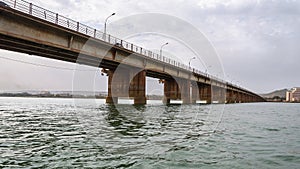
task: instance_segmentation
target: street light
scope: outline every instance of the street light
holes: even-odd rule
[[[167,42],[161,46],[160,51],[160,60],[162,57],[162,48],[167,45],[168,45],[168,42]]]
[[[104,37],[106,40],[106,29],[107,25],[106,27],[107,23],[107,20],[111,17],[115,15],[117,13],[113,13],[105,19],[104,30]]]
[[[190,66],[191,60],[196,59],[196,57],[194,57],[190,59],[189,62],[189,68],[192,68]]]

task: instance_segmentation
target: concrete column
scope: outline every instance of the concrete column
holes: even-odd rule
[[[144,71],[142,71],[135,75],[132,76],[134,76],[131,82],[130,81],[129,92],[129,97],[133,97],[134,99],[134,104],[146,104],[146,72]]]
[[[212,96],[213,101],[218,101],[218,103],[225,103],[225,89],[217,86],[213,86],[212,88],[213,92],[212,92],[213,94],[213,98]]]
[[[199,84],[200,89],[199,90],[200,100],[205,100],[207,104],[211,104],[212,100],[212,94],[211,85],[201,84]]]
[[[113,71],[109,70],[106,72],[108,76],[108,96],[106,98],[106,103],[109,104],[118,104],[118,97],[112,97],[112,85]]]
[[[180,84],[181,94],[181,99],[183,102],[183,104],[190,104],[191,102],[191,82],[188,80],[181,80]]]
[[[232,92],[234,91],[227,89],[226,92],[226,103],[233,103],[233,96]]]
[[[239,103],[239,94],[236,90],[234,93],[234,101],[235,103]]]
[[[241,99],[242,101],[241,97],[241,93],[239,92],[237,92],[236,96],[237,94],[237,103],[241,103]]]
[[[145,71],[142,71],[138,72],[137,70],[124,68],[118,68],[118,71],[110,70],[106,72],[108,76],[108,96],[106,99],[106,103],[111,104],[118,104],[118,97],[122,97],[133,98],[134,100],[134,104],[146,104],[146,96],[145,91],[146,75]]]
[[[174,79],[170,80],[172,79],[166,79],[164,82],[164,94],[163,103],[166,104],[170,104],[170,101],[171,99],[176,100],[180,98],[180,94],[179,87],[175,80]]]
[[[235,103],[236,102],[236,98],[235,91],[231,90],[231,103]]]
[[[244,94],[244,102],[247,103],[248,101],[248,95],[246,94]]]
[[[191,97],[191,103],[195,104],[196,103],[198,99],[200,99],[199,93],[200,95],[199,89],[200,91],[200,86],[197,85],[199,84],[194,84],[193,82],[192,87],[192,97],[191,95],[192,99]]]
[[[242,93],[238,92],[238,102],[241,103],[242,103]]]
[[[251,102],[250,99],[250,95],[247,95],[247,101],[248,103]]]
[[[163,104],[170,104],[170,98],[164,96],[163,99]]]
[[[219,97],[218,101],[219,103],[223,103],[223,105],[226,101],[226,89],[221,87],[219,89]]]
[[[245,103],[245,94],[243,93],[241,93],[241,103]]]
[[[175,79],[166,79],[164,83],[164,96],[163,103],[165,104],[169,104],[171,99],[173,100],[177,100],[181,99],[184,105],[185,104],[190,104],[191,102],[190,93],[190,89],[191,83],[189,80],[179,79],[173,80]]]

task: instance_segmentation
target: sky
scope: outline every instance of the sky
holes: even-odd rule
[[[212,75],[222,77],[228,81],[239,85],[257,93],[267,93],[279,89],[300,86],[300,80],[298,76],[300,59],[299,55],[300,33],[300,1],[294,0],[193,0],[186,1],[182,0],[154,0],[150,1],[142,0],[116,0],[112,1],[104,0],[28,0],[32,3],[95,28],[102,30],[106,17],[115,12],[115,16],[109,18],[108,27],[108,32],[114,35],[119,32],[119,28],[112,25],[132,16],[150,13],[157,13],[174,17],[192,25],[202,33],[212,45],[218,55],[219,60],[222,66],[222,72],[210,71]],[[73,73],[72,69],[77,68],[87,72],[94,69],[86,66],[77,66],[73,64],[8,51],[0,50],[0,91],[39,90],[52,90],[56,91],[67,90],[72,90],[73,84]],[[167,41],[171,43],[164,48],[164,54],[170,57],[176,55],[177,58],[184,54],[194,55],[185,49],[180,49],[180,43],[167,37],[142,34],[144,35],[126,39],[157,52],[161,45]],[[94,78],[97,90],[104,91],[107,87],[107,76],[96,75],[92,70],[90,76]],[[147,93],[152,93],[155,89],[162,90],[161,85],[157,86],[157,80],[148,78],[147,84],[153,88]],[[192,66],[203,71],[209,67],[213,67],[214,65],[204,65],[198,61],[193,61]],[[181,57],[180,61],[187,64],[187,59]],[[151,25],[152,21],[146,22]],[[194,35],[186,35],[192,37]]]

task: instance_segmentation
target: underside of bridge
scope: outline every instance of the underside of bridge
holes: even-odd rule
[[[198,83],[190,80],[178,78],[174,78],[166,75],[164,79],[160,78],[161,81],[164,85],[164,96],[162,100],[164,104],[170,104],[172,100],[181,100],[183,104],[192,104],[197,103],[197,100],[207,104],[214,103],[239,103],[258,102],[257,96],[251,95],[226,88],[223,88],[203,83]],[[146,91],[146,83],[147,71],[134,68],[130,67],[119,67],[113,70],[106,69],[102,69],[102,72],[107,74],[108,78],[108,95],[105,103],[114,104],[118,104],[118,100],[120,97],[125,98],[130,98],[134,100],[134,104],[147,104]]]
[[[168,105],[171,100],[182,100],[183,104],[197,103],[197,101],[202,101],[206,103],[230,103],[253,102],[260,102],[265,100],[258,95],[245,89],[241,88],[220,80],[214,79],[208,77],[163,61],[155,59],[149,53],[145,57],[142,47],[139,53],[124,47],[112,44],[87,35],[73,29],[64,27],[58,24],[59,22],[53,23],[13,9],[0,7],[0,49],[4,49],[43,57],[92,66],[102,68],[103,72],[108,75],[108,96],[105,102],[117,104],[119,97],[134,98],[134,104],[146,104],[146,76],[156,78],[164,83],[164,95],[163,102]],[[130,48],[133,49],[133,44]]]

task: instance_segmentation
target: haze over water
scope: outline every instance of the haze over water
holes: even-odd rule
[[[158,101],[149,101],[149,105],[137,107],[125,104],[120,107],[111,106],[104,104],[104,99],[95,101],[90,99],[82,100],[64,99],[18,98],[0,98],[0,168],[144,168],[244,168],[299,168],[300,160],[300,104],[266,103],[231,104],[225,105],[224,112],[211,112],[211,105],[175,105],[165,106]],[[218,107],[222,110],[222,105],[212,105],[214,107]]]

